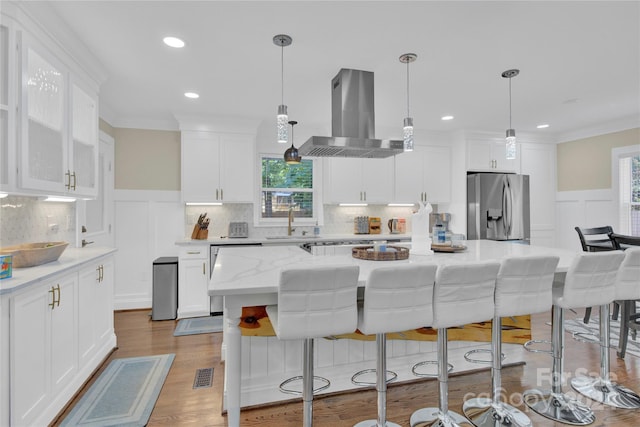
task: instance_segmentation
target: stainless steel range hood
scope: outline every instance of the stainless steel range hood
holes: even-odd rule
[[[341,69],[331,82],[332,88],[332,136],[311,136],[299,149],[299,155],[314,157],[347,157],[386,158],[403,152],[403,140],[387,140],[375,139],[374,90],[374,77],[372,72],[349,69]]]

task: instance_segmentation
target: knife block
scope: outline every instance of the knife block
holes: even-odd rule
[[[208,237],[208,229],[203,229],[197,224],[196,223],[192,232],[191,239],[202,240],[206,240]]]

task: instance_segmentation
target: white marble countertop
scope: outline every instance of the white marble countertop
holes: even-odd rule
[[[12,273],[12,278],[4,279],[0,280],[0,294],[10,293],[29,285],[37,281],[54,275],[60,273],[114,252],[118,249],[107,247],[98,247],[89,246],[84,248],[67,248],[62,254],[58,260],[38,266],[23,268],[13,268]]]
[[[380,240],[393,241],[411,241],[411,234],[406,233],[404,234],[335,234],[315,236],[311,234],[303,235],[295,235],[291,236],[281,235],[265,237],[243,238],[211,238],[204,240],[200,240],[187,238],[176,241],[176,245],[186,246],[191,245],[240,245],[253,244],[276,245],[289,244],[318,243],[352,241],[376,241]]]
[[[543,255],[556,255],[561,258],[555,273],[565,273],[577,252],[569,250],[488,240],[475,240],[463,242],[468,247],[465,251],[453,253],[436,253],[429,255],[410,254],[409,259],[397,261],[367,261],[353,258],[349,252],[342,255],[324,256],[314,256],[296,246],[239,247],[220,248],[208,289],[209,295],[247,295],[261,293],[277,293],[280,271],[284,268],[298,266],[354,264],[360,266],[360,282],[364,283],[373,269],[384,266],[388,263],[425,263],[448,264],[452,263],[497,260],[510,256]]]

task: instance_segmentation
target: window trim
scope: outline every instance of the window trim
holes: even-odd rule
[[[262,218],[261,205],[262,193],[261,195],[262,185],[262,162],[263,158],[282,158],[282,153],[257,153],[257,159],[256,163],[257,171],[255,175],[256,192],[254,198],[254,227],[286,227],[288,222],[287,218]],[[322,195],[322,166],[321,159],[311,158],[305,159],[313,161],[313,172],[312,176],[313,182],[313,208],[314,216],[310,218],[295,218],[295,224],[299,226],[315,226],[316,222],[320,226],[324,225],[324,221]]]
[[[640,145],[630,145],[632,146],[627,146],[612,148],[611,163],[611,167],[612,175],[611,180],[613,193],[613,197],[615,217],[615,223],[614,230],[620,230],[616,232],[623,234],[629,234],[630,232],[625,225],[622,224],[621,217],[620,187],[619,182],[620,177],[619,164],[621,159],[625,158],[634,157],[640,155]]]

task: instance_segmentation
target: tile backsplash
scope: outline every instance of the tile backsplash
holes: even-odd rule
[[[75,226],[76,208],[75,203],[47,202],[42,201],[35,197],[15,196],[10,196],[0,199],[0,246],[9,246],[23,243],[49,241],[66,241],[71,243],[75,242]]]
[[[233,222],[247,222],[249,227],[249,237],[258,238],[269,236],[286,234],[286,227],[280,226],[253,227],[253,204],[226,204],[221,206],[186,206],[185,236],[189,237],[200,214],[206,212],[211,221],[209,227],[209,238],[215,238],[228,235],[228,223]],[[324,223],[320,226],[321,234],[353,234],[354,228],[354,217],[366,215],[381,218],[383,233],[388,233],[387,222],[389,218],[398,217],[407,219],[407,233],[411,232],[411,215],[418,207],[391,207],[384,205],[371,205],[364,207],[346,207],[334,205],[324,205]],[[309,234],[313,234],[313,226],[300,226],[294,223],[295,230],[294,234],[298,235],[305,231]],[[434,206],[434,211],[437,211],[437,206]]]

